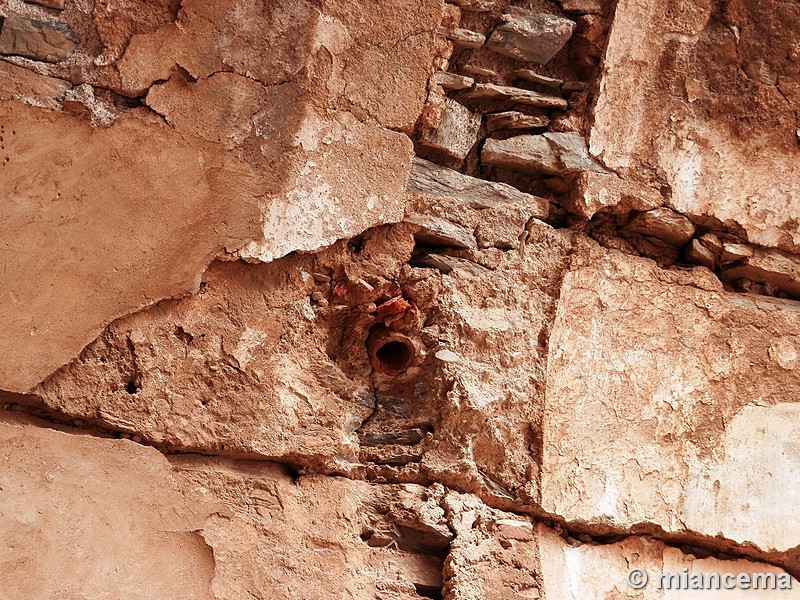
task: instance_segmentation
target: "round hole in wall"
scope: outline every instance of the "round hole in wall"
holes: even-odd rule
[[[367,347],[372,365],[375,371],[392,376],[401,374],[411,367],[416,359],[417,351],[413,341],[408,337],[398,332],[390,330],[381,325],[373,328],[367,340]]]
[[[414,353],[413,348],[410,343],[402,341],[390,341],[378,349],[376,353],[376,358],[381,365],[384,371],[389,372],[399,371],[401,372],[410,366]]]

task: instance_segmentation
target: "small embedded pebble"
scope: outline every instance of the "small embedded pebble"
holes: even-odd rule
[[[315,291],[310,295],[313,300],[318,302],[322,300],[324,297],[323,293],[319,291]]]
[[[436,352],[434,356],[439,360],[450,363],[461,362],[461,357],[457,354],[447,349],[443,349]]]

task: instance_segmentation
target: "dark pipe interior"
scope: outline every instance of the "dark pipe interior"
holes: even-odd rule
[[[394,373],[401,372],[407,368],[413,359],[414,354],[414,350],[410,343],[398,340],[391,340],[384,344],[378,348],[375,355],[384,372],[389,373]]]

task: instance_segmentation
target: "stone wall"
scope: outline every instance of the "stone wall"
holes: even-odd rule
[[[800,403],[800,4],[783,0],[388,0],[218,1],[3,0],[0,8],[0,493],[0,599],[187,598],[548,599],[800,597]],[[736,590],[696,591],[709,574],[736,575]]]

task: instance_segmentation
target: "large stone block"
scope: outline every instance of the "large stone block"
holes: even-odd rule
[[[569,544],[551,530],[538,525],[536,529],[542,573],[544,598],[579,598],[587,600],[605,600],[611,598],[639,598],[645,600],[692,600],[699,597],[720,600],[728,598],[744,599],[755,597],[800,598],[800,591],[797,580],[783,570],[768,563],[697,556],[648,538],[631,536],[619,542],[604,544]]]
[[[543,597],[543,582],[539,551],[539,541],[532,522],[526,517],[489,508],[474,496],[451,493],[445,496],[443,504],[448,513],[448,522],[455,535],[445,565],[445,585],[446,597],[461,600],[477,600],[485,598],[501,598],[509,600],[534,600]]]
[[[648,521],[670,532],[690,532],[710,538],[720,536],[766,550],[785,551],[800,544],[797,489],[792,483],[800,472],[797,421],[800,410],[800,306],[796,302],[725,293],[710,271],[675,272],[659,270],[653,262],[616,253],[586,250],[565,278],[550,345],[544,431],[542,508],[567,519],[624,528]]]
[[[291,144],[289,180],[284,182],[285,192],[275,189],[262,201],[263,235],[248,244],[238,254],[244,258],[269,262],[295,251],[314,250],[330,245],[340,239],[354,236],[373,226],[400,221],[403,214],[403,204],[397,200],[403,196],[413,158],[413,148],[408,136],[371,124],[361,123],[348,111],[324,116],[309,107]]]
[[[441,507],[442,490],[412,485],[374,485],[367,482],[320,476],[305,476],[295,480],[278,465],[248,461],[230,461],[190,456],[173,460],[175,476],[187,490],[200,490],[208,503],[223,503],[225,510],[209,515],[202,527],[203,539],[213,551],[215,572],[213,587],[214,598],[221,600],[238,600],[242,598],[337,598],[342,596],[357,599],[415,600],[441,593],[443,559],[452,536]]]
[[[249,597],[335,598],[342,595],[365,600],[378,597],[407,600],[441,592],[443,559],[452,536],[440,504],[444,490],[411,485],[377,485],[321,475],[295,479],[277,464],[183,456],[168,460],[156,451],[126,440],[114,440],[57,432],[27,421],[0,422],[0,486],[0,536],[6,568],[0,574],[4,599],[137,597],[146,599],[233,600]]]
[[[110,128],[96,130],[78,118],[11,102],[0,106],[4,154],[3,176],[0,180],[0,230],[4,243],[0,251],[5,271],[0,288],[7,307],[1,314],[0,390],[26,392],[80,352],[110,321],[163,299],[194,292],[207,265],[221,250],[233,251],[257,234],[259,177],[248,165],[203,141],[180,135],[158,122],[133,111]]]
[[[0,539],[4,569],[0,570],[0,594],[4,598],[28,599],[41,598],[184,598],[192,600],[213,600],[214,554],[199,532],[208,514],[225,508],[219,502],[204,503],[178,484],[166,459],[157,451],[123,440],[100,439],[63,433],[6,417],[0,425]]]
[[[109,6],[101,1],[91,16],[106,50],[90,66],[80,63],[93,48],[83,45],[75,56],[87,80],[95,77],[126,96],[141,96],[162,121],[144,109],[131,110],[113,125],[114,118],[127,110],[126,103],[107,94],[117,111],[102,123],[109,128],[94,130],[76,118],[8,105],[4,113],[4,171],[0,191],[7,198],[2,226],[8,275],[2,290],[20,311],[7,311],[1,320],[9,347],[0,363],[0,389],[25,392],[77,355],[112,320],[162,300],[196,291],[201,273],[220,252],[251,260],[270,261],[295,251],[315,250],[403,216],[402,200],[413,154],[410,139],[398,130],[411,131],[421,109],[432,67],[434,33],[442,12],[442,1],[428,0],[411,11],[407,0],[368,9],[381,18],[364,19],[364,11],[339,2],[326,3],[323,11],[312,2],[244,3],[186,1],[171,15],[165,2],[148,3],[139,14],[131,3],[119,3],[114,24],[108,20]],[[52,107],[60,100],[58,83],[29,73],[15,78],[3,96]],[[69,18],[85,18],[85,7],[75,4],[63,13]],[[2,35],[10,35],[24,18],[6,18]],[[93,98],[91,86],[72,96],[74,100]]]
[[[381,125],[395,129],[411,130],[422,108],[428,79],[433,71],[434,36],[443,8],[442,0],[425,0],[422,4],[401,0],[354,9],[348,2],[332,1],[319,8],[310,1],[261,3],[251,0],[233,5],[231,1],[211,3],[189,0],[182,4],[176,23],[169,23],[156,30],[134,35],[118,64],[123,90],[139,95],[158,80],[166,80],[178,65],[197,80],[221,71],[232,71],[267,86],[281,85],[288,82],[301,83],[313,94],[316,104],[329,108],[347,107],[360,117],[368,115]]]
[[[792,32],[800,27],[798,4],[756,0],[727,5],[722,22],[712,17],[714,9],[710,4],[676,5],[668,0],[644,3],[634,0],[623,0],[617,4],[601,75],[590,138],[590,151],[618,174],[669,190],[671,207],[684,214],[705,215],[744,229],[750,242],[797,253],[800,248],[800,161],[798,157],[796,108],[800,101],[800,80]],[[766,64],[773,73],[783,73],[780,79],[757,76]],[[653,177],[646,174],[654,169],[660,175]]]

